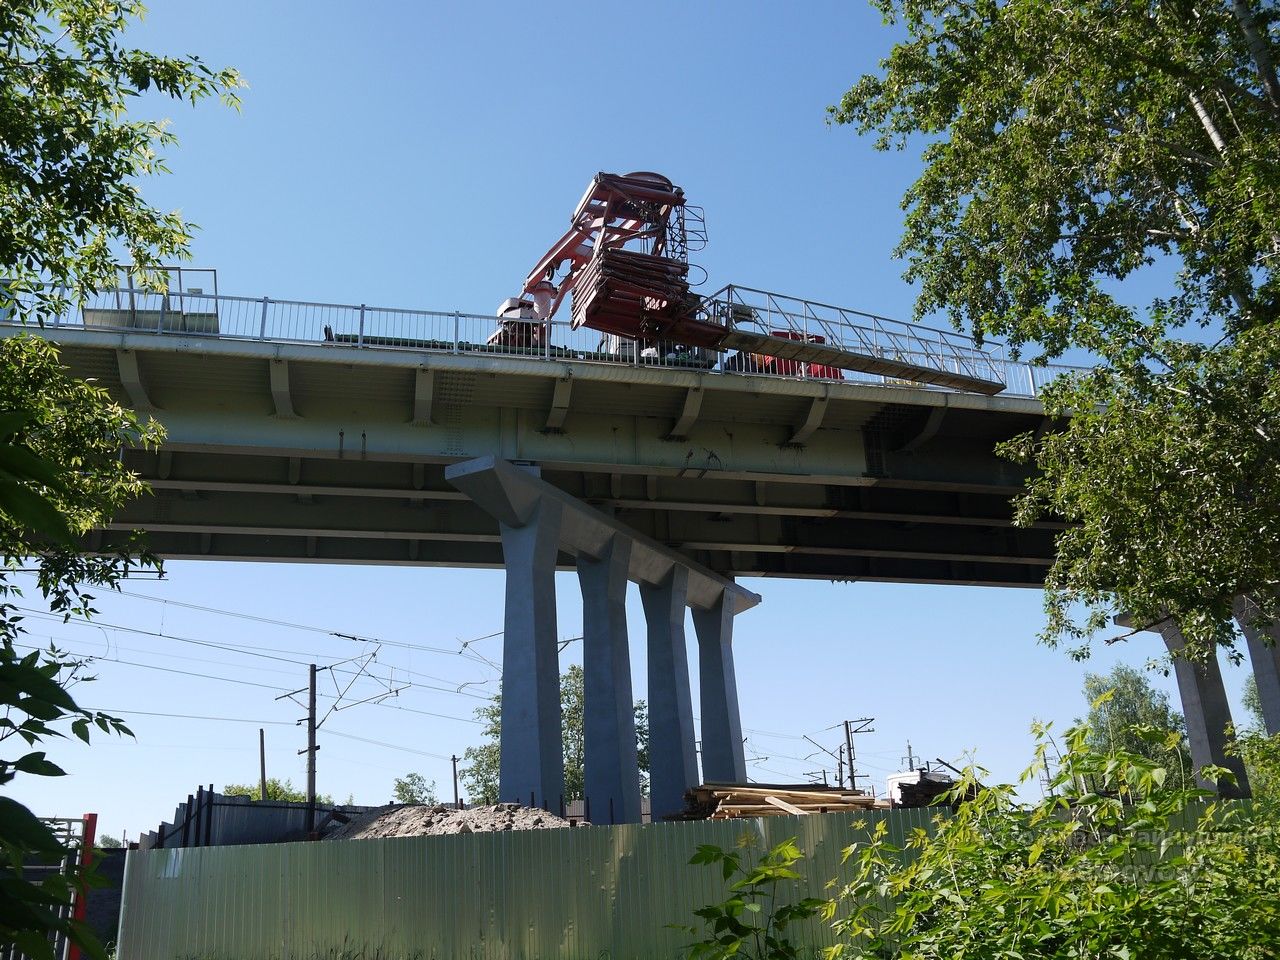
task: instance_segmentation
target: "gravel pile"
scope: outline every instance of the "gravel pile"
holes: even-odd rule
[[[562,828],[571,826],[569,821],[539,809],[525,808],[515,802],[458,810],[442,805],[391,805],[371,811],[352,820],[326,836],[326,840],[364,839],[389,837],[427,836],[483,832]]]

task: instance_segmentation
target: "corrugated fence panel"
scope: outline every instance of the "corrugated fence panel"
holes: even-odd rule
[[[726,897],[718,869],[687,865],[698,844],[735,845],[744,834],[754,836],[759,851],[794,836],[807,856],[798,866],[805,879],[788,895],[824,897],[828,880],[841,876],[841,851],[887,817],[892,841],[901,845],[914,828],[931,826],[931,811],[868,812],[856,820],[845,814],[458,835],[129,852],[119,942],[119,960],[576,960],[677,958],[689,937],[668,924],[694,924],[693,909]],[[832,941],[829,928],[815,920],[796,931],[796,938],[813,952]]]

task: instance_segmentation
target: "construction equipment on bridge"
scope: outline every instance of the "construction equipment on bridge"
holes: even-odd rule
[[[539,347],[549,341],[549,322],[568,294],[573,291],[571,327],[585,326],[606,334],[606,344],[630,340],[656,355],[673,348],[678,352],[739,351],[725,363],[726,369],[778,372],[807,372],[810,376],[833,377],[842,369],[882,375],[907,381],[995,395],[1006,385],[960,363],[953,369],[933,358],[845,343],[805,329],[743,329],[760,323],[755,309],[729,299],[702,298],[690,290],[688,256],[691,244],[698,248],[707,241],[702,211],[687,204],[682,189],[660,174],[644,171],[623,175],[600,172],[595,176],[572,216],[569,230],[546,252],[526,277],[520,297],[506,299],[498,308],[499,326],[487,342],[494,347]]]

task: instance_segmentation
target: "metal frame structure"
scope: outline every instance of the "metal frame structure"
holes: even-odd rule
[[[36,884],[43,877],[53,874],[69,875],[78,868],[87,867],[92,863],[97,821],[97,814],[86,814],[79,818],[41,818],[42,822],[52,830],[63,846],[63,855],[59,860],[42,863],[26,862],[23,866],[23,879]],[[54,908],[54,912],[60,920],[83,920],[86,912],[86,899],[82,890],[76,890],[71,902]],[[53,933],[52,938],[52,949],[55,960],[79,960],[81,950],[63,933]],[[0,960],[27,960],[27,956],[10,944],[0,946]]]
[[[60,328],[144,332],[175,336],[288,343],[322,343],[378,350],[389,349],[455,354],[493,354],[534,359],[695,370],[712,374],[881,384],[909,389],[949,389],[943,384],[911,379],[883,370],[848,371],[802,357],[766,364],[755,361],[749,348],[719,355],[669,342],[648,343],[634,338],[602,338],[592,330],[574,329],[568,321],[549,320],[550,335],[534,347],[489,341],[496,322],[492,315],[187,292],[164,294],[132,287],[100,291],[83,303],[71,303],[61,315],[46,319],[46,327],[55,334]],[[736,332],[767,330],[796,340],[794,347],[848,346],[874,358],[910,362],[925,376],[928,370],[1004,383],[1003,396],[1036,397],[1050,380],[1081,369],[1063,365],[1036,365],[1007,359],[999,343],[983,349],[963,334],[731,284],[703,300],[702,312],[727,318]],[[21,326],[15,319],[4,317],[0,325]]]

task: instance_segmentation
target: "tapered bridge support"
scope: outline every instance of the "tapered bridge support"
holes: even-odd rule
[[[1256,624],[1259,610],[1253,601],[1245,597],[1238,597],[1233,607],[1234,614],[1245,637],[1258,694],[1266,735],[1273,736],[1280,733],[1280,622],[1274,622],[1263,628]]]
[[[699,653],[702,765],[705,780],[715,782],[746,783],[745,753],[741,727],[732,645],[734,613],[731,599],[722,594],[709,608],[693,608],[692,612]]]
[[[499,791],[502,800],[558,810],[564,787],[563,756],[556,619],[555,576],[562,511],[556,502],[538,501],[527,520],[519,527],[500,522],[506,576]]]
[[[647,624],[651,794],[652,819],[680,813],[686,792],[699,781],[684,624],[686,606],[695,608],[703,669],[704,739],[709,745],[708,769],[719,779],[745,780],[731,642],[733,616],[759,603],[761,597],[668,546],[643,535],[540,478],[536,468],[488,457],[447,466],[445,477],[498,521],[507,573],[503,681],[500,787],[501,799],[553,808],[563,796],[563,773],[554,574],[560,556],[574,557],[584,598],[585,792],[594,822],[635,822],[640,819],[638,771],[625,606],[627,582],[639,583]]]
[[[685,633],[685,610],[688,592],[688,572],[676,566],[658,583],[641,583],[640,591],[646,619],[647,637],[650,740],[650,789],[651,819],[656,822],[666,816],[678,814],[684,807],[684,793],[699,783]]]
[[[1198,778],[1203,788],[1216,790],[1224,797],[1246,797],[1250,795],[1249,781],[1241,758],[1227,754],[1227,729],[1232,723],[1229,704],[1216,654],[1201,662],[1189,660],[1185,654],[1185,640],[1179,626],[1170,618],[1157,627],[1171,656],[1183,707],[1192,761],[1197,770],[1207,765],[1223,767],[1232,771],[1238,781],[1234,785],[1225,781],[1215,782]]]
[[[584,552],[577,557],[577,570],[582,593],[583,616],[585,795],[590,800],[593,823],[639,823],[641,819],[641,800],[625,603],[631,550],[630,540],[614,535],[595,557]]]

